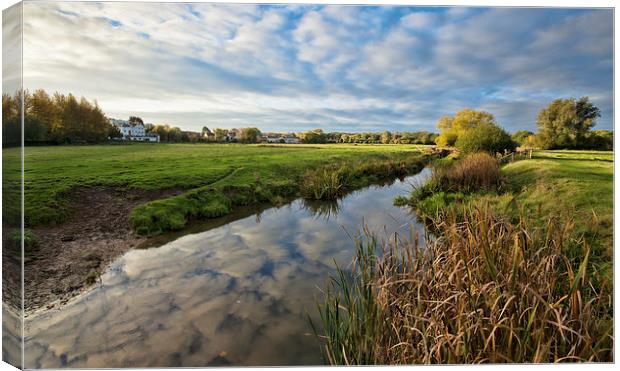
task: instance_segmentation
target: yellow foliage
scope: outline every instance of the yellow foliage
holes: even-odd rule
[[[495,124],[494,116],[490,113],[485,111],[478,111],[468,108],[458,111],[454,116],[444,116],[439,119],[437,123],[437,128],[441,130],[441,134],[435,140],[436,144],[441,147],[448,146],[453,146],[459,136],[463,134],[467,130],[474,128],[483,123],[488,123]]]

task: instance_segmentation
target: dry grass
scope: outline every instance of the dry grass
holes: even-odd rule
[[[481,190],[495,190],[502,185],[503,180],[497,160],[493,157],[485,153],[476,153],[466,157],[451,166],[446,166],[435,169],[431,183],[441,191],[448,192],[461,192],[466,193],[475,192]]]
[[[423,246],[415,242],[396,239],[381,244],[371,235],[358,242],[352,276],[341,270],[326,292],[326,301],[320,308],[322,324],[321,336],[325,341],[325,350],[330,364],[462,364],[492,362],[540,362],[613,361],[613,315],[611,283],[593,284],[590,278],[588,245],[573,233],[573,222],[550,218],[543,227],[534,226],[522,215],[518,223],[511,223],[493,214],[487,206],[479,204],[461,216],[459,222],[453,214],[438,224],[439,237]],[[564,251],[582,249],[581,260],[571,261]]]

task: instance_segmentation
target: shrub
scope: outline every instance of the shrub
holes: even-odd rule
[[[24,229],[23,234],[24,249],[26,253],[32,252],[39,246],[39,242],[38,238],[32,231],[28,229]],[[11,232],[8,238],[8,243],[10,248],[17,249],[21,249],[22,234],[20,230],[16,230]]]
[[[319,200],[333,200],[345,194],[348,175],[346,170],[343,166],[339,168],[325,168],[309,173],[305,178],[304,183],[302,186],[302,193],[304,197]]]
[[[493,154],[507,150],[513,151],[516,147],[516,144],[508,133],[498,126],[492,123],[482,123],[471,129],[466,130],[459,137],[455,144],[456,148],[457,148],[464,153],[472,153],[484,151]]]
[[[465,214],[460,222],[453,215],[438,223],[439,237],[427,241],[426,246],[421,246],[415,241],[397,239],[379,244],[372,234],[359,240],[351,274],[340,270],[327,289],[324,303],[320,307],[321,329],[313,324],[315,331],[324,341],[327,358],[331,364],[467,364],[485,362],[530,363],[572,361],[613,362],[613,316],[611,284],[593,285],[589,263],[589,249],[585,241],[573,237],[571,220],[560,222],[552,217],[541,227],[535,227],[523,216],[514,224],[496,216],[485,205],[479,205]],[[580,260],[572,260],[563,252],[568,246],[583,251]]]
[[[491,156],[485,153],[478,153],[467,156],[454,164],[436,168],[433,173],[429,186],[431,191],[457,192],[468,193],[484,190],[496,190],[502,185],[503,180],[497,160]]]

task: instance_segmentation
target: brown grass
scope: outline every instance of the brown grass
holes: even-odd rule
[[[458,223],[454,215],[437,224],[439,237],[423,246],[415,242],[396,239],[380,245],[372,234],[359,241],[352,275],[341,271],[327,290],[325,303],[320,306],[322,325],[321,336],[324,340],[327,359],[333,364],[454,364],[514,362],[521,363],[537,362],[613,361],[613,315],[611,283],[604,282],[596,288],[590,278],[589,247],[582,239],[574,237],[572,221],[549,218],[544,228],[534,227],[523,215],[515,225],[496,216],[484,205],[478,205],[467,212]],[[581,260],[571,261],[564,251],[575,248],[582,249]]]
[[[439,167],[435,169],[431,183],[440,191],[449,192],[459,192],[468,193],[483,190],[497,190],[501,185],[503,181],[498,162],[495,158],[485,153],[477,153],[468,156],[459,161],[455,165]]]

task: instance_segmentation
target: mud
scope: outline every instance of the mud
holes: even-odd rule
[[[70,198],[71,211],[69,219],[56,226],[31,228],[31,231],[38,237],[38,247],[26,252],[25,262],[25,305],[26,315],[42,308],[53,308],[65,303],[72,297],[94,285],[98,280],[100,275],[111,262],[124,253],[147,239],[132,232],[129,220],[129,214],[134,207],[148,201],[172,196],[181,193],[180,189],[148,191],[142,190],[124,190],[99,187],[73,189]]]

